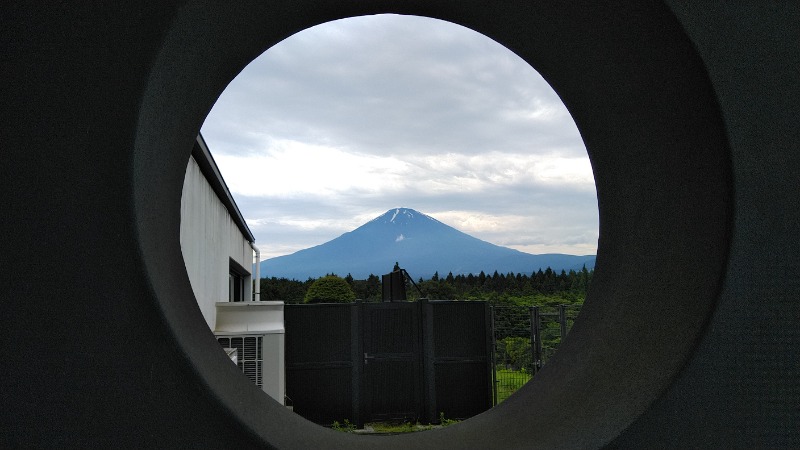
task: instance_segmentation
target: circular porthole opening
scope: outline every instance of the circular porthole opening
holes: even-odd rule
[[[135,154],[135,204],[142,259],[155,298],[187,366],[229,424],[268,445],[280,447],[334,445],[366,448],[373,445],[442,447],[451,444],[518,447],[535,442],[544,446],[596,447],[609,443],[647,410],[677,376],[695,345],[713,305],[725,259],[730,217],[729,163],[724,131],[705,70],[683,31],[666,9],[652,6],[617,11],[600,7],[540,6],[535,13],[518,3],[487,10],[466,4],[456,12],[444,7],[421,11],[419,6],[394,4],[395,12],[427,15],[463,24],[502,43],[525,60],[535,64],[568,106],[591,155],[601,219],[598,257],[604,272],[595,272],[589,301],[559,352],[532,382],[491,411],[440,431],[381,441],[312,427],[262,395],[254,397],[243,381],[230,381],[222,356],[209,355],[212,341],[198,311],[184,270],[178,270],[180,249],[164,243],[177,239],[179,195],[162,194],[179,190],[186,164],[184,145],[193,140],[214,100],[236,73],[268,46],[300,30],[335,18],[386,11],[365,4],[338,15],[300,8],[300,15],[278,14],[269,5],[231,12],[199,7],[180,10],[154,63],[139,118]],[[510,431],[506,425],[509,418],[527,425]],[[637,346],[630,346],[631,332],[636,334]]]
[[[353,424],[373,430],[417,430],[409,424],[462,420],[500,403],[534,377],[556,350],[580,311],[593,273],[598,233],[597,201],[591,165],[577,127],[555,91],[527,62],[488,37],[453,23],[418,16],[380,15],[339,20],[309,28],[280,42],[250,63],[228,86],[209,113],[189,161],[182,198],[181,245],[193,290],[208,324],[249,379],[311,421],[334,427]],[[410,328],[424,329],[425,314],[381,325],[398,327],[380,338],[361,316],[352,332],[347,309],[318,335],[303,327],[321,328],[322,315],[311,324],[298,317],[313,310],[291,306],[306,302],[315,280],[336,273],[347,281],[349,296],[316,299],[324,303],[357,299],[368,303],[385,301],[380,275],[391,272],[396,262],[405,269],[404,300],[429,300],[431,332],[402,332]],[[257,307],[269,311],[271,301],[287,304],[286,390],[275,389],[261,367],[269,364],[258,357],[265,343],[282,344],[253,333]],[[483,319],[455,330],[434,330],[433,315],[471,314],[454,305],[444,314],[445,300],[487,303]],[[449,349],[466,336],[488,344],[476,349]],[[382,339],[405,340],[406,349],[371,349]],[[254,241],[262,261],[256,269],[246,243]],[[322,369],[333,361],[349,361],[348,369]],[[247,316],[235,302],[258,301]],[[237,326],[228,319],[231,312],[250,321]],[[363,361],[343,351],[352,348],[368,356]],[[437,351],[427,363],[423,355],[426,345]],[[332,345],[338,324],[344,335]],[[439,320],[434,327],[447,329],[447,321]],[[381,364],[394,369],[377,375]],[[398,363],[399,353],[414,354]]]

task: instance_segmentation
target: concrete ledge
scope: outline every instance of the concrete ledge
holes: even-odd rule
[[[217,315],[215,333],[230,332],[275,333],[284,333],[284,303],[280,301],[268,301],[256,302],[216,302]]]

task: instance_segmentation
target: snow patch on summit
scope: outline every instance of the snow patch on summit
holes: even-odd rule
[[[414,212],[416,211],[406,208],[396,208],[392,214],[392,216],[387,223],[395,223],[395,219],[399,216],[404,216],[410,219],[414,217]],[[386,212],[387,216],[391,210]]]

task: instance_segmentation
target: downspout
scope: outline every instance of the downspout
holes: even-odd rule
[[[253,272],[255,275],[254,282],[254,301],[260,301],[260,251],[251,241],[251,247],[255,253],[255,269]]]

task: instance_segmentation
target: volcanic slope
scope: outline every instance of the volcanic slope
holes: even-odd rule
[[[429,278],[437,271],[441,277],[451,272],[455,275],[472,273],[476,275],[482,271],[488,274],[513,272],[530,274],[540,269],[544,270],[549,267],[558,272],[562,270],[580,270],[584,265],[589,269],[594,267],[595,255],[531,254],[489,243],[466,234],[427,215],[409,208],[395,208],[357,228],[323,244],[283,256],[267,259],[261,263],[261,276],[304,280],[310,277],[315,278],[331,273],[343,276],[350,274],[357,279],[364,279],[371,274],[379,275],[390,272],[397,261],[414,278]]]

